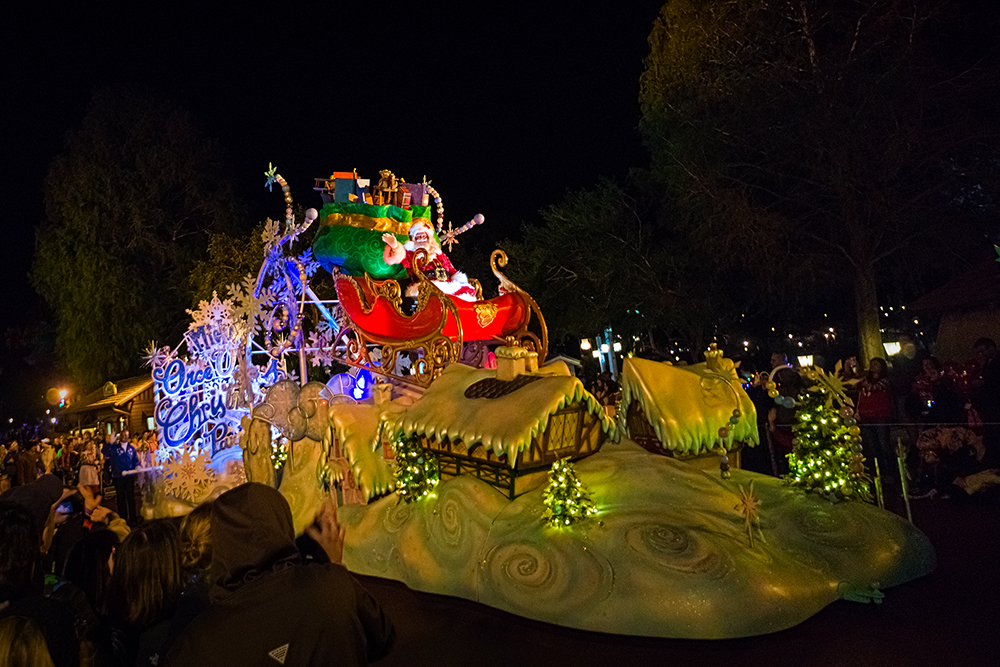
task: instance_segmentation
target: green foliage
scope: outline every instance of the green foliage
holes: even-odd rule
[[[413,435],[398,438],[395,444],[396,456],[396,466],[395,470],[396,492],[399,498],[406,502],[412,502],[432,492],[440,481],[440,468],[437,456],[423,448],[418,437]]]
[[[288,457],[290,442],[287,437],[282,436],[272,440],[271,445],[272,448],[270,456],[273,467],[277,470],[282,469]]]
[[[819,493],[833,500],[853,499],[871,501],[867,477],[865,473],[858,428],[850,417],[843,417],[828,401],[829,392],[820,388],[813,388],[800,395],[796,408],[797,422],[793,428],[793,451],[788,457],[790,471],[786,479],[795,486]]]
[[[995,162],[978,158],[985,146],[996,146],[995,99],[979,94],[995,81],[995,59],[985,60],[953,36],[968,28],[956,3],[928,0],[902,4],[893,0],[849,4],[818,0],[789,3],[749,0],[721,3],[672,0],[665,5],[649,39],[650,52],[641,84],[642,134],[652,156],[651,180],[662,188],[676,221],[697,239],[711,239],[722,256],[746,262],[753,286],[778,303],[808,301],[840,287],[852,293],[866,356],[878,352],[878,292],[892,289],[899,299],[919,288],[925,264],[940,269],[942,256],[973,257],[967,246],[980,241],[974,230],[994,207],[971,194],[995,179]]]
[[[543,225],[525,227],[525,243],[506,246],[512,261],[509,272],[512,279],[530,291],[537,291],[550,328],[555,334],[588,335],[612,323],[623,329],[625,320],[636,319],[633,311],[643,304],[642,296],[634,291],[635,283],[644,278],[654,281],[659,277],[655,268],[646,263],[641,225],[630,224],[635,202],[616,184],[604,181],[594,189],[569,193],[563,201],[542,211]]]
[[[195,259],[203,253],[210,233],[231,230],[237,217],[234,195],[223,173],[221,157],[215,145],[200,134],[187,114],[172,105],[120,92],[106,91],[96,94],[80,129],[69,136],[65,152],[53,160],[45,186],[46,220],[38,232],[32,276],[36,288],[52,308],[58,321],[57,354],[81,389],[140,370],[142,351],[150,340],[176,339],[184,332],[183,310],[190,304],[187,277]]]
[[[511,258],[510,277],[539,300],[552,336],[588,337],[610,325],[623,336],[639,335],[655,349],[654,329],[678,331],[699,345],[715,320],[734,308],[725,289],[716,289],[715,276],[707,276],[701,269],[712,246],[695,247],[683,238],[669,220],[662,219],[655,210],[655,199],[644,194],[642,187],[627,188],[605,180],[592,189],[569,193],[563,201],[542,211],[543,224],[525,226],[523,244],[505,244]]]
[[[543,493],[543,502],[546,508],[543,517],[551,527],[565,527],[596,514],[597,509],[588,492],[580,482],[568,458],[554,462],[549,474],[549,483]]]
[[[265,243],[263,237],[265,222],[257,225],[249,235],[241,237],[234,236],[225,232],[212,234],[209,238],[207,257],[196,262],[188,277],[192,298],[192,306],[202,300],[210,300],[213,292],[217,292],[221,298],[225,298],[229,285],[240,284],[248,274],[256,277],[264,260],[264,251]]]

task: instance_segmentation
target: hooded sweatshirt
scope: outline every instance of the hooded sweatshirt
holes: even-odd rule
[[[187,665],[294,666],[365,665],[387,654],[394,636],[394,629],[378,605],[342,565],[303,563],[295,544],[292,516],[286,499],[272,487],[249,482],[219,496],[212,508],[213,576],[212,605],[187,627],[168,654],[167,664],[178,667]]]
[[[3,494],[0,499],[18,504],[28,509],[32,514],[40,531],[44,528],[48,520],[52,506],[62,495],[64,487],[62,480],[52,474],[44,474],[34,481],[24,485],[12,488]]]

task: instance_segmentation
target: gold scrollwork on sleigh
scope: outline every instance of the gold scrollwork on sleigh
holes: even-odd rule
[[[498,312],[498,308],[495,304],[487,303],[478,303],[474,306],[478,323],[482,327],[487,327],[493,322]]]
[[[525,301],[529,310],[519,328],[509,334],[524,348],[537,353],[539,364],[543,364],[548,352],[548,335],[546,322],[540,308],[535,300],[529,294],[507,278],[500,269],[508,264],[508,257],[502,249],[496,249],[491,253],[490,262],[491,272],[500,280],[500,293],[518,293]],[[541,337],[528,329],[531,319],[531,312],[538,318]]]

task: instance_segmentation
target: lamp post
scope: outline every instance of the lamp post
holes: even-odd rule
[[[589,338],[581,339],[580,345],[581,351],[585,352],[590,351],[595,359],[598,359],[601,367],[601,372],[610,371],[613,377],[617,382],[619,373],[615,355],[621,352],[622,347],[620,342],[614,341],[611,328],[605,328],[603,335],[595,336],[593,345]]]

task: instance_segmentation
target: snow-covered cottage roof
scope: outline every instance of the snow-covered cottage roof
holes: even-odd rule
[[[459,439],[468,446],[480,442],[499,457],[507,456],[508,463],[514,461],[518,452],[529,447],[532,438],[545,432],[551,415],[568,405],[579,401],[589,413],[599,416],[604,432],[614,429],[614,424],[606,415],[602,407],[577,378],[569,375],[564,364],[554,364],[505,384],[497,380],[495,370],[473,368],[460,364],[450,364],[430,386],[421,398],[394,420],[389,414],[383,418],[385,427],[395,432],[401,431],[406,435],[422,435],[436,440]]]
[[[730,450],[734,441],[757,444],[759,440],[756,424],[756,410],[742,386],[732,361],[718,357],[711,364],[703,363],[687,366],[674,366],[668,363],[635,358],[625,358],[622,375],[622,402],[618,413],[619,428],[623,430],[629,408],[634,401],[638,402],[661,443],[669,450],[692,455],[707,452],[721,445]],[[736,426],[729,423],[735,408],[742,414]],[[723,440],[718,436],[721,427],[729,427],[729,436]]]
[[[367,500],[373,496],[382,494],[395,488],[392,466],[385,460],[380,448],[379,427],[381,418],[394,418],[407,407],[394,401],[379,405],[347,403],[332,403],[329,408],[330,422],[334,434],[339,440],[348,460],[356,482]]]

